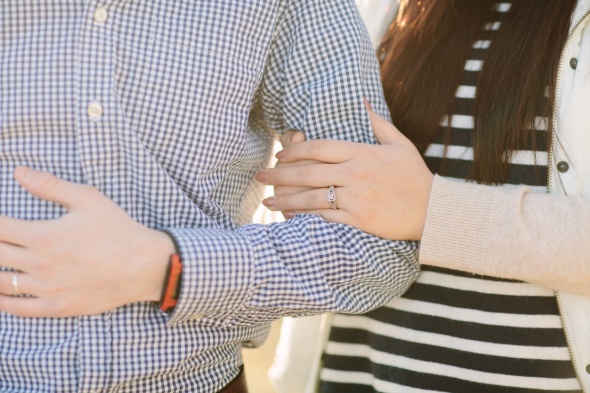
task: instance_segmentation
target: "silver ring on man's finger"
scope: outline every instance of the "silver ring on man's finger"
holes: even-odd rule
[[[19,282],[18,278],[19,272],[14,272],[12,278],[12,284],[14,291],[15,296],[21,295],[21,293],[19,287]]]
[[[331,209],[335,210],[338,209],[336,202],[335,186],[331,185],[333,186],[329,186],[328,192],[327,195],[327,200],[329,201],[331,208]]]

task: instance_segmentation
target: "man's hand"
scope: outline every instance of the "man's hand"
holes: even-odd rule
[[[175,246],[167,234],[143,226],[132,219],[118,206],[94,188],[61,180],[50,174],[19,166],[14,174],[16,180],[30,193],[42,199],[58,203],[68,210],[67,214],[55,220],[39,221],[28,221],[0,216],[0,265],[19,271],[17,278],[19,292],[30,297],[13,297],[15,290],[13,283],[14,272],[0,272],[0,311],[26,317],[64,317],[97,314],[133,302],[159,300],[169,256],[175,252]]]

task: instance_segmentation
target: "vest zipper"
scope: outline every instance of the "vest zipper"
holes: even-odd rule
[[[563,314],[563,307],[561,299],[560,292],[556,291],[555,293],[561,321],[567,346],[569,351],[572,365],[577,379],[584,393],[588,392],[585,382],[579,369],[578,363],[574,355],[571,345],[571,340],[568,329],[566,320]]]
[[[574,33],[584,19],[586,19],[590,13],[590,8],[577,22],[572,29],[566,41],[559,63],[555,84],[555,97],[553,105],[552,126],[549,142],[549,146],[547,168],[547,193],[551,193],[552,189],[552,166],[554,157],[553,150],[554,134],[557,129],[557,124],[558,100],[561,76],[564,59],[565,51]],[[567,323],[564,314],[560,292],[555,291],[558,308],[566,342],[576,377],[584,393],[588,392],[585,381],[579,369],[579,366],[572,349],[572,345]]]

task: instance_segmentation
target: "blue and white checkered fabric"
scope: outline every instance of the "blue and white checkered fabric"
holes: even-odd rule
[[[416,243],[383,241],[346,226],[327,223],[315,216],[300,216],[283,224],[247,225],[262,193],[252,179],[255,172],[266,165],[275,134],[290,128],[304,130],[309,138],[337,138],[374,142],[361,97],[366,96],[378,111],[386,113],[373,49],[352,1],[332,0],[170,0],[148,1],[118,0],[1,0],[0,9],[0,214],[30,220],[57,218],[65,212],[61,207],[31,197],[11,177],[15,166],[24,165],[51,172],[65,179],[95,186],[144,225],[170,232],[179,246],[184,268],[180,303],[172,315],[165,315],[152,303],[131,304],[97,316],[57,319],[23,319],[0,313],[0,392],[216,392],[238,373],[241,345],[257,345],[265,338],[269,321],[285,315],[305,315],[326,311],[361,312],[374,308],[402,292],[417,274]]]

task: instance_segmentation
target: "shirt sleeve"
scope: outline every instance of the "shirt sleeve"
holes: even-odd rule
[[[300,316],[332,311],[351,313],[363,313],[382,305],[405,291],[419,273],[416,243],[384,240],[345,225],[329,223],[317,216],[301,215],[287,222],[264,225],[246,225],[234,231],[188,228],[171,228],[165,229],[175,240],[183,262],[182,287],[178,303],[169,320],[170,324],[181,323],[192,318],[199,318],[202,324],[218,327],[261,324],[285,316]],[[367,97],[375,110],[388,116],[380,83],[378,66],[370,40],[353,1],[332,0],[292,1],[285,10],[269,51],[265,72],[253,103],[250,126],[261,131],[296,129],[306,132],[307,138],[337,138],[369,143],[375,142],[362,97]]]

